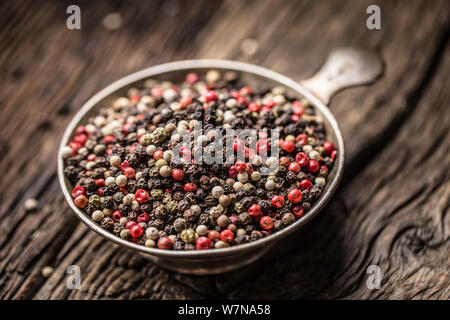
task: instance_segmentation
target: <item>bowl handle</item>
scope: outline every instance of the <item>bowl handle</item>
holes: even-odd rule
[[[382,74],[383,68],[383,63],[380,57],[376,53],[364,49],[354,48],[339,48],[332,51],[329,55],[326,61],[322,67],[315,75],[308,79],[301,81],[301,84],[305,87],[321,100],[326,105],[328,105],[332,96],[337,92],[345,88],[358,85],[369,84],[375,80]]]

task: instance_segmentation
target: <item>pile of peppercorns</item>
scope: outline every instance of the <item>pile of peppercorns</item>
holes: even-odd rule
[[[329,171],[333,165],[337,150],[326,138],[325,126],[308,101],[303,98],[291,98],[284,87],[259,84],[251,87],[240,83],[239,76],[234,72],[221,73],[212,69],[203,76],[190,72],[179,85],[168,81],[147,80],[142,88],[131,88],[127,95],[100,109],[97,115],[78,128],[75,135],[63,151],[66,178],[74,185],[72,193],[74,203],[103,228],[122,238],[150,247],[179,250],[222,248],[257,240],[281,229],[303,216],[321,195]],[[225,132],[230,129],[243,129],[248,128],[259,130],[255,149],[250,148],[248,141],[234,138],[232,146],[234,151],[243,150],[246,161],[239,160],[209,165],[195,162],[192,155],[199,152],[217,152],[213,143],[217,136],[208,132]],[[200,123],[206,133],[196,138],[197,145],[183,146],[178,151],[184,161],[174,161],[174,149],[185,136],[194,138],[194,128]],[[279,157],[265,157],[266,152],[275,146],[280,150]],[[262,174],[262,165],[277,169],[268,175]],[[268,132],[274,129],[279,131],[280,139],[274,139]]]

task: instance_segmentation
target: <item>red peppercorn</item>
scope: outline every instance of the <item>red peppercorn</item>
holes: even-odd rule
[[[256,143],[256,149],[258,154],[265,154],[267,153],[269,148],[269,144],[267,140],[263,139],[259,139]]]
[[[288,194],[288,200],[292,203],[297,203],[301,201],[302,199],[302,192],[299,190],[295,188],[291,190],[290,190]]]
[[[238,215],[237,217],[235,214],[232,214],[229,218],[230,223],[235,224],[239,221]]]
[[[141,214],[137,217],[137,221],[138,223],[142,222],[146,222],[150,220],[150,219],[149,215],[145,212]]]
[[[273,196],[271,200],[272,207],[279,208],[283,207],[283,206],[285,202],[285,198],[282,196]]]
[[[94,154],[89,154],[87,158],[87,161],[94,161],[96,159],[96,155]]]
[[[329,170],[327,166],[325,165],[323,165],[319,168],[324,171],[328,174]]]
[[[331,142],[328,141],[323,143],[323,146],[325,153],[330,154],[331,154],[331,152],[335,150],[335,145]]]
[[[227,243],[231,243],[233,241],[234,237],[234,235],[232,231],[227,229],[225,230],[223,230],[220,234],[220,239],[225,242]]]
[[[319,163],[315,160],[310,160],[308,163],[308,168],[309,172],[313,173],[317,172],[320,168],[320,167]]]
[[[84,134],[88,135],[88,133],[85,127],[83,126],[78,126],[76,130],[76,134],[78,135],[79,134]]]
[[[164,154],[165,153],[161,150],[156,150],[153,155],[153,157],[155,160],[159,160],[163,158]]]
[[[238,104],[242,105],[246,105],[248,104],[247,100],[243,97],[238,97],[236,100]]]
[[[238,170],[237,170],[235,165],[232,165],[229,170],[229,176],[234,179],[236,178],[238,174]]]
[[[129,179],[134,178],[135,174],[135,169],[131,167],[128,167],[123,171],[125,176]]]
[[[241,161],[236,161],[235,166],[236,170],[239,172],[243,171],[246,169],[246,165],[245,162]]]
[[[137,189],[135,193],[135,200],[139,203],[145,203],[149,201],[149,196],[148,192],[143,189]]]
[[[121,187],[120,186],[119,191],[125,194],[128,194],[128,189],[125,187]]]
[[[86,196],[82,194],[83,195],[78,195],[74,200],[74,204],[79,208],[84,208],[87,204],[88,200]]]
[[[295,206],[292,210],[292,212],[297,219],[303,216],[304,214],[304,208],[300,206]]]
[[[198,188],[196,184],[192,183],[186,183],[183,188],[184,191],[187,192],[193,192],[197,190]]]
[[[295,149],[295,143],[291,141],[287,140],[284,140],[281,144],[281,148],[287,152],[290,153],[294,151]]]
[[[129,128],[134,124],[132,123],[126,122],[128,123],[124,123],[122,126],[122,129],[126,136],[129,132]]]
[[[311,189],[313,185],[312,182],[307,179],[303,179],[300,183],[300,187],[302,191]]]
[[[274,224],[272,218],[268,216],[262,216],[260,220],[260,225],[264,230],[268,230],[272,229]]]
[[[82,148],[82,145],[80,143],[72,141],[73,142],[69,142],[69,146],[71,147],[72,151],[72,155],[75,156],[78,152],[78,150]]]
[[[204,236],[200,236],[202,237],[197,238],[196,242],[196,246],[198,250],[201,250],[210,249],[212,245],[212,243],[210,239]]]
[[[132,145],[132,147],[131,145],[128,151],[129,153],[133,154],[136,148],[136,145]]]
[[[242,87],[239,91],[239,95],[243,96],[247,95],[251,95],[252,94],[252,90],[249,86],[246,86]]]
[[[252,112],[256,112],[260,111],[261,107],[260,105],[255,102],[251,102],[248,106],[248,109]]]
[[[132,220],[130,221],[128,221],[126,225],[126,229],[129,229],[135,225],[137,225],[137,222]]]
[[[154,86],[151,90],[151,95],[154,96],[162,96],[163,92],[163,89],[159,86]]]
[[[288,167],[290,163],[290,159],[287,157],[281,157],[279,161],[280,166],[287,167]]]
[[[200,77],[195,73],[188,73],[186,76],[185,81],[188,83],[192,85],[193,84],[199,81],[200,79]]]
[[[180,169],[174,168],[172,171],[172,178],[176,181],[182,181],[184,177],[184,172]]]
[[[184,109],[191,103],[192,103],[192,98],[188,96],[185,96],[180,99],[180,106],[183,110]]]
[[[251,163],[246,163],[245,165],[245,169],[244,171],[250,174],[254,171],[254,169]]]
[[[293,162],[289,164],[288,169],[290,171],[295,173],[299,173],[301,169],[300,164],[297,163],[297,162]]]
[[[253,204],[249,207],[248,212],[248,214],[253,217],[257,217],[261,215],[262,215],[262,211],[259,205],[255,204]]]
[[[337,154],[337,150],[333,150],[331,153],[331,158],[334,160]]]
[[[120,219],[121,218],[123,217],[121,213],[119,213],[121,212],[117,210],[113,212],[112,216],[113,220],[118,222]]]
[[[290,117],[292,122],[298,122],[300,118],[298,115],[292,114]]]
[[[161,249],[171,250],[173,246],[173,241],[168,237],[162,237],[158,239],[157,246],[160,250]]]
[[[308,136],[305,134],[299,134],[296,138],[296,142],[303,146],[307,144],[308,140]]]
[[[85,191],[86,192],[84,187],[80,186],[76,186],[72,191],[72,197],[75,198],[80,195],[85,195]]]
[[[208,91],[207,91],[205,95],[205,99],[207,102],[212,101],[216,101],[217,99],[217,95],[215,91],[211,90],[210,90]]]
[[[304,111],[304,108],[300,101],[294,101],[292,105],[292,110],[295,115],[299,116],[303,115]]]
[[[100,179],[96,179],[95,182],[95,183],[97,187],[101,187],[105,186],[105,180],[101,178]]]
[[[295,160],[302,167],[307,165],[308,163],[309,158],[308,157],[304,152],[300,152],[298,153],[297,154]]]
[[[232,144],[234,151],[239,151],[237,150],[242,151],[244,148],[244,144],[241,139],[236,138],[233,140],[233,144]]]
[[[87,139],[87,135],[85,134],[79,134],[74,137],[73,141],[82,144],[80,145],[84,145]]]
[[[208,238],[213,241],[219,241],[220,239],[220,233],[218,231],[214,230],[209,230],[207,234]]]
[[[104,143],[109,144],[114,142],[115,138],[114,136],[110,135],[106,136],[105,136],[103,140],[104,140]]]
[[[141,237],[143,233],[143,228],[138,224],[134,224],[130,229],[130,234],[133,238],[137,238]]]
[[[126,171],[124,170],[129,167],[129,164],[127,160],[126,160],[122,162],[120,166],[122,171]]]
[[[133,95],[130,97],[130,101],[134,102],[135,103],[139,102],[140,98],[140,96],[136,94],[137,95]]]

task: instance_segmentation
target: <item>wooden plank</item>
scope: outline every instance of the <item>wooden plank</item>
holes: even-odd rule
[[[382,9],[382,30],[370,31],[365,28],[365,8],[372,2],[286,1],[281,2],[259,1],[210,1],[180,2],[180,9],[173,17],[163,12],[159,1],[134,3],[82,2],[82,31],[70,31],[65,28],[65,9],[70,2],[55,5],[49,2],[13,1],[0,6],[1,16],[7,17],[0,31],[0,65],[5,76],[0,79],[0,102],[2,107],[0,121],[0,164],[6,173],[0,177],[0,184],[9,186],[0,195],[0,298],[75,299],[104,298],[199,298],[208,297],[329,298],[334,297],[375,298],[419,297],[448,298],[448,262],[442,254],[448,247],[441,243],[448,233],[448,185],[439,183],[443,176],[436,168],[436,161],[445,154],[430,151],[444,141],[448,132],[448,123],[440,125],[436,112],[427,123],[422,123],[421,112],[432,112],[426,98],[441,107],[447,97],[438,84],[445,79],[449,59],[444,40],[448,37],[448,1],[437,1],[431,6],[426,1],[404,2],[375,1]],[[279,71],[299,80],[313,74],[333,47],[345,45],[362,45],[378,50],[384,57],[387,66],[384,78],[373,86],[353,89],[337,95],[331,105],[343,129],[349,154],[345,185],[323,213],[290,243],[280,244],[282,253],[267,258],[271,266],[266,269],[257,264],[233,274],[214,277],[193,277],[174,274],[152,265],[139,256],[104,240],[78,223],[59,194],[55,174],[57,146],[64,127],[82,103],[98,90],[119,77],[147,66],[170,60],[188,58],[225,58],[252,62]],[[370,262],[380,264],[385,275],[382,291],[369,292],[365,287],[365,269]],[[82,271],[82,290],[66,290],[66,267],[73,264],[79,265]],[[124,24],[118,31],[106,31],[101,24],[101,19],[110,11],[122,12]],[[240,48],[242,40],[251,36],[259,41],[259,50],[253,57],[246,56]],[[423,126],[427,128],[421,140],[417,136],[406,151],[396,154],[407,136]],[[409,178],[419,179],[424,172],[428,173],[423,193],[404,187]],[[30,196],[38,197],[41,206],[36,213],[25,213],[22,202]],[[414,155],[416,165],[422,160],[429,165],[416,172],[412,165],[403,166],[405,159],[418,149],[424,151]],[[424,249],[404,260],[403,249],[426,242]],[[55,266],[55,272],[46,280],[39,271],[45,265]],[[424,239],[423,230],[431,230],[434,241]],[[415,260],[416,273],[405,267],[411,260]],[[417,213],[427,211],[420,221]],[[436,285],[435,290],[428,288],[427,283]],[[439,220],[441,231],[436,231]],[[445,269],[432,268],[439,265]]]

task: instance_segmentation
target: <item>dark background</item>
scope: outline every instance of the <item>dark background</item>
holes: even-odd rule
[[[0,3],[0,186],[0,299],[100,299],[109,298],[148,299],[201,298],[373,299],[450,299],[450,219],[449,92],[450,48],[448,44],[450,1],[236,1],[9,1]],[[192,58],[223,58],[248,62],[270,68],[298,80],[311,76],[321,65],[330,51],[338,46],[364,46],[379,52],[386,64],[385,75],[372,86],[354,88],[338,94],[330,105],[343,130],[348,154],[344,180],[331,202],[319,216],[294,236],[278,244],[276,249],[262,261],[231,274],[207,277],[184,276],[163,270],[131,252],[112,244],[89,230],[76,219],[63,199],[56,177],[56,154],[63,130],[73,115],[90,96],[116,79],[143,68],[169,61]],[[66,267],[76,264],[81,267],[82,285],[81,290],[67,290],[66,285]],[[81,7],[81,30],[67,30],[66,25],[66,7],[75,3]],[[367,30],[366,7],[375,3],[381,7],[381,30]],[[368,265],[378,265],[382,272],[381,290],[369,290],[366,285]],[[102,20],[111,12],[120,12],[123,24],[116,30],[107,29]],[[39,208],[32,213],[24,211],[23,202],[31,196],[39,201]],[[256,40],[259,49],[252,53],[247,49],[248,37]],[[46,265],[55,269],[45,278],[41,271]]]

